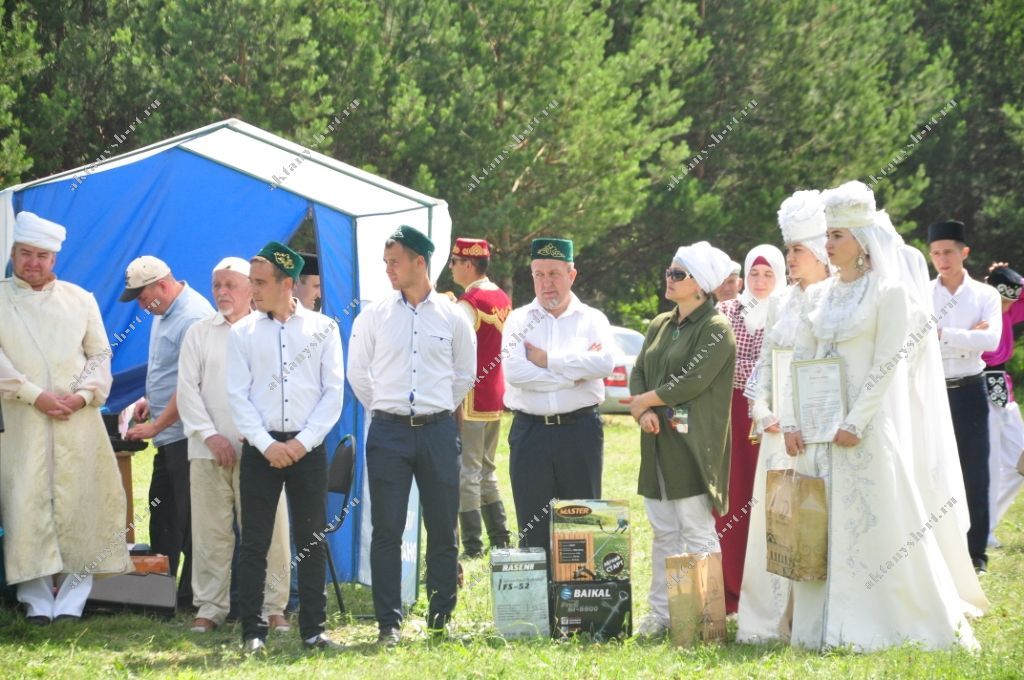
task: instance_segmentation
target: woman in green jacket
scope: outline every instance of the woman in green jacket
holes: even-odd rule
[[[651,586],[649,596],[650,611],[641,621],[637,632],[648,637],[666,633],[669,623],[665,558],[682,553],[714,553],[720,550],[712,509],[722,515],[728,510],[731,393],[736,353],[735,339],[728,320],[716,311],[712,292],[731,274],[731,260],[725,253],[705,242],[679,248],[666,272],[666,298],[676,304],[676,309],[657,316],[651,323],[631,376],[629,402],[632,414],[641,427],[641,463],[637,490],[643,497],[653,534]]]

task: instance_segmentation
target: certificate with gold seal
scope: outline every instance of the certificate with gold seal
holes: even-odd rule
[[[846,416],[845,381],[841,360],[837,357],[830,358],[792,362],[792,373],[794,404],[802,438],[805,444],[818,443],[831,443]]]

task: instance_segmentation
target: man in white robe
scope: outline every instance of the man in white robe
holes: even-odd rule
[[[91,588],[94,574],[119,574],[130,570],[124,523],[126,502],[113,451],[99,411],[111,390],[110,348],[97,303],[91,294],[76,285],[57,280],[52,270],[66,233],[64,227],[24,211],[17,216],[11,255],[14,276],[0,281],[0,396],[3,400],[6,430],[0,437],[0,523],[4,528],[5,580],[17,586],[17,599],[26,606],[29,622],[43,626],[56,619],[80,617]]]

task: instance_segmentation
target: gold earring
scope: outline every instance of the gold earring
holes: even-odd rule
[[[866,271],[866,267],[865,260],[863,253],[857,256],[855,265],[857,270],[862,273]]]

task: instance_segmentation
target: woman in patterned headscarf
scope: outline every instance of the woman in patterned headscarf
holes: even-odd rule
[[[722,534],[721,540],[726,606],[726,613],[731,614],[738,610],[749,522],[748,507],[752,494],[758,451],[748,400],[744,393],[747,381],[759,357],[771,298],[779,295],[785,287],[785,267],[783,254],[774,246],[763,244],[752,248],[745,258],[745,289],[738,298],[718,303],[718,310],[729,320],[736,338],[737,353],[732,402],[732,442],[728,513],[716,519],[717,531]]]

